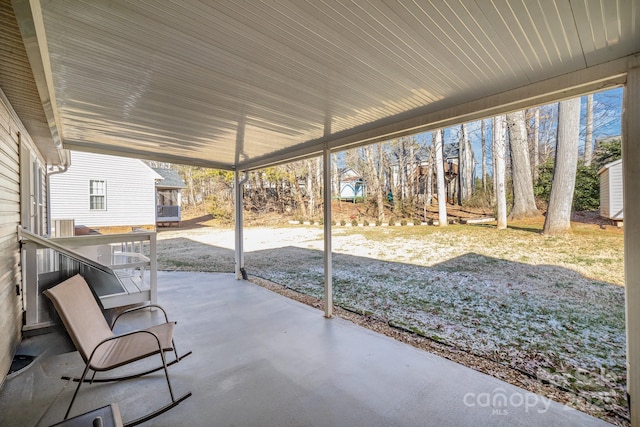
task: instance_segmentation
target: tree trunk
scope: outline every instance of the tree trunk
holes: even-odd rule
[[[338,162],[337,153],[331,154],[332,183],[332,197],[339,197],[340,193],[339,183],[340,175],[339,177]]]
[[[464,124],[463,125],[465,136],[464,140],[465,150],[466,174],[465,184],[467,188],[467,193],[466,200],[472,197],[475,186],[475,160],[473,151],[469,137],[468,129],[468,125]]]
[[[482,179],[482,186],[483,192],[487,192],[486,169],[486,142],[485,123],[484,118],[481,122],[481,141],[482,163],[481,167]]]
[[[458,143],[458,204],[462,205],[467,198],[466,185],[465,187],[467,171],[466,158],[466,145],[464,144],[465,138],[465,130],[464,125],[460,125],[460,135]]]
[[[434,165],[435,147],[433,143],[429,150],[428,164],[427,169],[426,187],[425,189],[426,194],[425,205],[429,207],[432,203],[433,197],[433,183]],[[426,219],[426,211],[425,213],[425,221]]]
[[[543,229],[543,235],[553,235],[565,233],[570,230],[571,207],[574,193],[578,154],[578,145],[580,118],[580,97],[560,102],[558,114],[557,141],[554,170],[547,213]]]
[[[316,202],[316,211],[320,206],[324,209],[323,200],[324,200],[323,195],[324,184],[323,179],[323,164],[322,157],[317,157],[315,161],[315,184],[316,194],[315,198]],[[323,215],[323,211],[319,211],[317,215],[321,216]],[[330,182],[325,184],[329,186],[328,190],[330,191]]]
[[[293,197],[296,199],[298,207],[301,211],[302,218],[307,218],[307,212],[305,203],[302,192],[299,185],[299,178],[295,171],[295,168],[292,168],[293,170],[289,172],[288,178],[289,180]]]
[[[590,166],[592,162],[593,154],[593,94],[587,95],[586,112],[586,129],[585,140],[584,161],[586,166]]]
[[[509,130],[509,139],[511,151],[513,184],[514,202],[511,214],[511,219],[518,219],[536,216],[539,214],[535,202],[528,146],[524,111],[518,111],[518,112],[507,114],[506,119]]]
[[[387,150],[386,143],[377,143],[378,153],[378,163],[376,172],[380,185],[380,196],[381,197],[377,198],[378,214],[382,222],[385,216],[384,211],[385,201],[387,197],[388,185],[384,184],[388,182],[387,177],[388,167],[387,169],[388,160],[386,156]]]
[[[379,176],[374,157],[374,145],[367,145],[364,149],[367,167],[371,185],[371,191],[375,193],[376,197],[377,214],[377,218],[380,223],[384,220],[384,197]]]
[[[438,215],[439,221],[439,226],[443,227],[448,225],[447,218],[447,211],[446,191],[444,174],[443,151],[443,129],[434,131],[433,138],[433,144],[435,148],[435,157],[437,180]]]
[[[312,160],[306,160],[307,172],[307,187],[306,185],[307,201],[308,205],[307,210],[310,218],[313,218],[315,215],[314,204],[315,206],[315,201],[314,197],[315,191],[313,180],[314,171],[313,164]]]
[[[506,165],[506,125],[505,116],[497,116],[493,118],[493,150],[494,163],[495,191],[497,210],[497,229],[507,229],[506,187],[505,185]]]
[[[540,108],[536,107],[534,110],[533,147],[533,163],[532,167],[533,173],[533,180],[537,181],[538,177],[539,157],[539,153],[540,117]]]

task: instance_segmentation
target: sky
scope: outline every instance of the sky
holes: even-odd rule
[[[621,120],[623,88],[619,87],[594,94],[594,118],[593,135],[594,141],[598,138],[621,135]],[[548,138],[551,145],[555,145],[555,136],[557,121],[557,103],[541,106],[541,123],[544,117],[549,118],[546,122],[541,124],[541,138]],[[471,142],[477,164],[476,176],[481,176],[481,134],[480,121],[468,122],[468,137]],[[587,96],[581,96],[581,116],[579,150],[582,155],[584,151],[586,124],[586,110]],[[460,131],[460,125],[452,128],[445,128],[444,143],[458,142]],[[492,133],[491,128],[491,119],[485,119],[486,142],[489,151],[487,158],[489,163],[487,172],[491,174],[490,150]],[[418,139],[430,143],[431,139],[431,131],[417,135]]]
[[[623,88],[619,87],[612,89],[594,93],[594,116],[593,137],[595,141],[599,138],[621,135],[621,123]],[[548,145],[554,147],[555,145],[558,103],[541,106],[540,141],[547,141]],[[471,142],[477,164],[476,169],[476,176],[481,177],[481,161],[482,157],[481,146],[481,121],[467,122],[468,137]],[[584,151],[587,95],[581,97],[581,113],[579,151],[581,155]],[[492,175],[491,148],[491,140],[492,136],[491,119],[484,119],[486,135],[485,139],[487,147],[487,173]],[[444,129],[444,144],[458,142],[460,135],[461,125]],[[419,145],[424,146],[430,145],[432,141],[432,131],[414,135]],[[340,155],[339,162],[344,160]]]

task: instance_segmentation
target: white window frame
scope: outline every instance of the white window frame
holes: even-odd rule
[[[106,180],[100,179],[89,179],[89,211],[107,211],[107,200],[106,196],[107,190],[107,184]],[[101,208],[96,208],[92,202],[95,198],[99,198],[101,197],[103,201]],[[101,189],[100,186],[94,187],[94,183],[102,183]]]

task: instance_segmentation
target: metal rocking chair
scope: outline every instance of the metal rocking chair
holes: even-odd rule
[[[77,381],[78,385],[64,417],[65,421],[69,416],[71,409],[83,382],[104,382],[117,381],[135,378],[160,370],[164,371],[171,399],[171,403],[136,420],[126,423],[125,426],[133,426],[149,420],[167,411],[191,396],[190,392],[176,400],[172,389],[167,368],[190,354],[189,352],[182,356],[178,356],[173,338],[174,322],[169,322],[165,310],[158,305],[148,305],[125,311],[116,317],[110,328],[90,288],[82,276],[77,275],[43,292],[52,302],[73,342],[86,364],[81,378],[62,377],[64,379]],[[125,314],[148,307],[156,307],[164,313],[165,322],[148,328],[119,335],[115,335],[112,330],[119,318]],[[94,378],[97,372],[107,371],[154,355],[160,355],[162,366],[133,375],[107,378]],[[174,351],[175,360],[167,364],[165,352]],[[90,370],[94,372],[90,379],[86,378]]]

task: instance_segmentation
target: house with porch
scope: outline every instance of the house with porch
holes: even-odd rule
[[[52,222],[52,234],[62,238],[59,228],[67,221],[72,222],[76,234],[129,232],[136,229],[155,230],[156,222],[156,183],[165,179],[140,159],[87,152],[74,151],[70,153],[71,163],[63,173],[51,174],[49,181],[50,205],[50,214]]]
[[[152,168],[162,179],[156,181],[156,226],[163,226],[180,225],[181,215],[181,190],[187,187],[183,180],[177,171],[168,165],[161,166]]]
[[[361,175],[351,168],[345,168],[339,172],[339,199],[347,201],[355,202],[358,200],[363,200],[366,195],[366,184]]]
[[[6,388],[10,366],[29,325],[37,325],[39,292],[46,286],[31,260],[43,246],[110,277],[115,263],[88,258],[50,237],[49,179],[71,166],[68,149],[221,169],[235,172],[235,279],[245,276],[241,190],[248,171],[322,155],[324,182],[331,182],[330,157],[332,152],[488,117],[587,94],[609,87],[624,86],[623,151],[624,176],[627,372],[631,426],[640,427],[640,245],[640,181],[635,170],[640,161],[640,14],[638,1],[469,2],[397,3],[347,1],[331,5],[312,1],[245,3],[215,2],[165,2],[87,1],[0,0],[0,225],[0,382]],[[183,284],[166,280],[181,298],[166,297],[178,310],[193,345],[217,344],[202,350],[202,354],[221,352],[232,339],[245,357],[205,357],[215,360],[215,376],[203,380],[202,367],[178,366],[182,377],[199,385],[200,395],[169,413],[169,426],[191,419],[201,426],[215,418],[228,425],[290,424],[333,425],[341,423],[416,425],[427,421],[439,424],[601,425],[597,420],[557,409],[547,413],[511,408],[497,418],[482,412],[463,387],[472,387],[473,372],[457,369],[453,375],[439,375],[451,365],[412,369],[424,358],[387,339],[385,347],[372,346],[371,335],[344,334],[339,341],[330,331],[353,329],[333,317],[331,191],[324,191],[323,315],[285,302],[254,304],[268,299],[249,284],[238,287],[233,309],[220,310],[210,285],[205,293],[178,292]],[[280,359],[276,353],[256,354],[254,345],[296,355],[300,345],[285,338],[291,322],[273,323],[266,340],[259,322],[242,329],[248,319],[257,320],[267,307],[271,321],[289,312],[317,315],[309,342],[324,347],[307,359]],[[24,425],[53,424],[61,420],[56,412],[61,391],[34,406],[25,393],[2,403],[4,415],[31,417]],[[385,389],[404,390],[395,382],[414,378],[414,402],[390,401]],[[352,343],[361,363],[344,364],[340,345]],[[194,327],[192,311],[206,308],[216,316]],[[473,389],[476,394],[499,389],[504,383],[492,378]],[[243,400],[243,393],[224,399],[233,390],[260,391],[257,399]],[[284,376],[280,373],[294,366],[305,375]],[[283,402],[274,391],[297,390]],[[386,363],[372,363],[373,355],[387,353]],[[371,382],[383,371],[387,384]],[[128,251],[113,252],[109,256],[128,256]],[[449,404],[444,412],[431,403]],[[156,300],[151,290],[144,300]],[[520,389],[508,388],[517,397]]]

